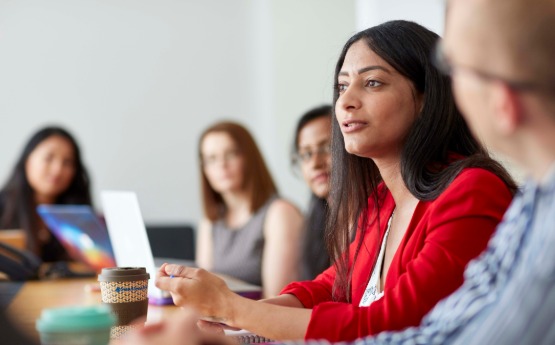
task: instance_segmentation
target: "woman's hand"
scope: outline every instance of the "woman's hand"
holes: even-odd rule
[[[197,328],[196,323],[198,319],[198,315],[191,309],[187,309],[168,320],[155,324],[147,324],[144,328],[140,328],[121,339],[112,341],[110,345],[158,345],[162,344],[167,345],[204,345],[208,344],[217,345],[234,345],[232,340],[216,334],[202,332]]]
[[[311,310],[297,307],[301,303],[293,296],[279,297],[275,304],[262,303],[239,296],[230,290],[222,279],[204,270],[175,265],[163,264],[157,275],[156,282],[156,287],[170,292],[176,305],[194,308],[200,314],[202,320],[225,324],[227,326],[241,328],[270,339],[289,340],[302,339],[306,332],[311,315]],[[204,321],[199,323],[206,335],[220,334],[222,330],[218,324],[207,325]],[[281,303],[294,308],[281,307]]]
[[[199,320],[197,323],[197,327],[204,332],[216,334],[221,335],[225,334],[225,330],[229,330],[236,331],[240,330],[240,328],[232,327],[222,323],[213,322],[205,320]]]
[[[201,314],[203,319],[211,321],[229,324],[233,319],[233,304],[232,302],[237,295],[230,290],[222,279],[212,274],[205,270],[170,264],[163,264],[157,274],[156,286],[171,293],[174,303],[181,307],[186,306],[191,307]]]

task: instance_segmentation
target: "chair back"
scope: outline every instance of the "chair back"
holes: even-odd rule
[[[154,258],[168,258],[195,261],[195,241],[194,230],[192,226],[185,224],[163,225],[155,225],[151,224],[146,226],[147,233]]]

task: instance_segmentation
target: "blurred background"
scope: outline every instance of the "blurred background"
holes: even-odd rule
[[[25,143],[35,130],[47,124],[63,125],[77,137],[91,177],[96,209],[101,212],[99,192],[108,189],[137,191],[145,222],[158,224],[195,223],[201,216],[197,141],[202,130],[216,120],[229,119],[243,123],[256,138],[282,195],[302,208],[306,205],[309,195],[308,189],[290,167],[289,156],[295,122],[304,111],[316,105],[331,102],[333,72],[337,58],[344,43],[355,32],[391,19],[407,19],[416,21],[441,34],[443,30],[444,1],[437,0],[54,0],[0,0],[0,183],[4,184]]]

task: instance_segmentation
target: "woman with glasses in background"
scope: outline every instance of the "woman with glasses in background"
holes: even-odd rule
[[[296,207],[278,196],[276,187],[254,140],[246,128],[234,122],[219,122],[206,129],[201,136],[199,142],[199,150],[204,217],[199,226],[197,239],[196,262],[198,266],[207,270],[232,276],[252,284],[262,286],[264,297],[276,296],[284,286],[298,278],[299,246],[297,245],[301,239],[302,217]]]
[[[331,167],[330,147],[331,143],[331,118],[332,110],[331,105],[323,105],[309,110],[301,116],[296,127],[292,153],[292,164],[300,170],[303,178],[311,190],[311,196],[309,206],[305,216],[303,238],[301,249],[302,255],[300,269],[300,280],[311,280],[330,266],[330,262],[325,243],[325,228],[326,216],[329,210],[328,201],[330,187],[329,183]]]

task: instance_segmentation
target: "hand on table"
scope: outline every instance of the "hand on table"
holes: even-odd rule
[[[236,331],[240,330],[240,328],[232,327],[222,323],[209,321],[205,320],[199,320],[197,323],[198,328],[202,331],[204,332],[222,335],[224,334],[225,330],[231,330]]]
[[[203,269],[192,268],[179,265],[167,264],[163,264],[160,268],[157,274],[156,281],[156,286],[171,293],[174,303],[179,306],[186,306],[191,307],[201,314],[204,320],[226,323],[233,319],[233,310],[231,302],[236,295],[230,290],[222,279],[211,273]]]
[[[184,311],[177,314],[173,317],[156,324],[147,324],[144,328],[140,328],[121,339],[112,341],[109,345],[209,345],[236,345],[233,340],[217,334],[202,332],[196,325],[198,319],[198,315],[190,309],[184,309]]]

